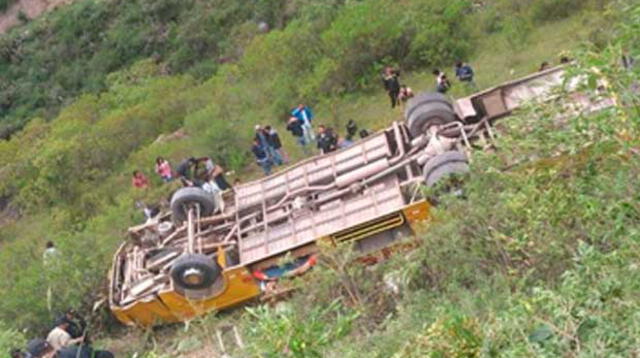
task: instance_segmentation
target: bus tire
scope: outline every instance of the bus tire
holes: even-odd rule
[[[446,96],[440,93],[436,92],[422,92],[413,97],[408,100],[404,115],[406,120],[408,120],[416,109],[423,105],[427,103],[434,102],[443,103],[453,109],[452,105]]]
[[[172,266],[170,274],[175,285],[183,289],[192,290],[202,290],[210,288],[221,275],[222,270],[216,262],[207,256],[202,254],[185,254],[177,259]]]
[[[426,186],[428,187],[432,187],[442,180],[451,175],[462,175],[469,172],[469,166],[467,157],[464,153],[457,151],[448,151],[429,159],[425,164],[423,168],[423,174]]]
[[[219,207],[218,203],[215,197],[202,189],[197,187],[185,187],[176,191],[172,196],[170,205],[174,221],[181,222],[187,220],[187,212],[186,208],[192,205],[199,205],[200,209],[200,216],[205,217],[214,213]]]
[[[407,126],[412,136],[415,138],[425,133],[429,127],[436,125],[444,125],[456,121],[456,116],[452,108],[447,104],[439,102],[429,102],[421,105],[412,112],[410,117],[407,120]]]

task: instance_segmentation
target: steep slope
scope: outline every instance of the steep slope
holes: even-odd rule
[[[531,25],[530,8],[512,9],[502,1],[485,9],[470,11],[466,1],[370,1],[324,6],[310,0],[283,28],[257,37],[252,29],[246,39],[236,27],[236,40],[243,39],[240,61],[218,67],[216,74],[203,83],[188,75],[168,75],[166,58],[145,60],[108,76],[100,95],[86,95],[74,100],[51,122],[37,119],[0,146],[2,190],[22,211],[22,218],[0,229],[0,239],[3,243],[0,290],[0,320],[37,332],[52,315],[46,304],[52,303],[54,312],[73,304],[87,309],[97,294],[95,283],[102,279],[125,227],[142,217],[132,206],[134,200],[157,200],[169,190],[153,177],[153,189],[146,193],[129,189],[129,173],[139,167],[151,175],[153,158],[161,154],[175,162],[189,155],[212,154],[226,167],[239,171],[243,180],[256,174],[246,150],[254,123],[273,123],[280,129],[288,149],[295,146],[283,130],[282,121],[289,106],[305,99],[317,109],[318,121],[341,129],[350,117],[366,128],[377,129],[401,115],[387,109],[388,103],[377,82],[377,71],[384,62],[424,71],[403,74],[403,79],[417,90],[432,88],[430,66],[448,66],[459,56],[472,59],[483,88],[513,76],[529,72],[545,60],[555,61],[561,50],[572,48],[600,31],[602,21],[613,21],[589,10],[562,22],[534,21],[537,31],[517,24]],[[45,276],[39,259],[43,242],[53,238],[68,260]],[[357,338],[383,328],[384,317],[372,315],[362,325],[371,332],[356,331],[351,335]],[[246,328],[257,342],[273,341],[262,331],[250,331],[255,322],[245,316]],[[169,133],[182,127],[188,137],[169,141],[155,141],[159,135]],[[319,322],[346,312],[342,307],[330,311],[314,310]],[[125,350],[141,352],[144,341],[138,336]],[[328,292],[338,292],[330,274],[323,283]],[[318,295],[318,307],[336,298]],[[272,311],[257,311],[256,315],[268,321]],[[108,329],[107,313],[102,311],[101,327]],[[46,301],[46,287],[52,287],[53,302]],[[306,335],[323,334],[324,325],[315,332],[300,330]],[[559,33],[557,42],[545,39],[549,33]],[[341,335],[353,320],[349,311]],[[331,335],[336,350],[340,349],[339,337]],[[362,281],[362,285],[372,287],[377,281]],[[454,95],[466,91],[455,85]],[[497,16],[512,12],[513,18]],[[210,326],[197,326],[208,333]],[[296,160],[302,153],[291,151]],[[270,322],[281,324],[279,317]],[[435,22],[442,26],[426,26]]]

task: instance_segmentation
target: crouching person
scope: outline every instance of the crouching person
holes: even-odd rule
[[[50,344],[46,341],[42,339],[32,339],[27,345],[27,349],[25,353],[18,351],[14,352],[16,357],[41,358],[114,358],[114,355],[110,352],[102,350],[95,350],[88,345],[73,345],[61,348],[57,350]]]

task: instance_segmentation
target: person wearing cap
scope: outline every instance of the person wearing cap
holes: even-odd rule
[[[84,336],[74,338],[70,335],[68,331],[70,326],[70,322],[65,318],[58,319],[56,323],[56,327],[48,334],[46,341],[50,345],[57,351],[64,347],[80,343],[84,340]]]

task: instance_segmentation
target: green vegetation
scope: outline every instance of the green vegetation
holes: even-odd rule
[[[210,345],[212,329],[221,319],[235,321],[250,339],[249,354],[267,356],[360,356],[364,350],[373,356],[421,356],[434,351],[442,356],[583,354],[597,356],[614,349],[622,356],[637,345],[637,299],[637,224],[639,210],[632,186],[639,170],[630,138],[637,138],[638,99],[626,91],[634,74],[621,72],[617,64],[622,46],[637,54],[640,14],[637,6],[622,9],[616,1],[487,1],[487,7],[475,8],[467,1],[419,0],[313,1],[86,1],[56,11],[0,39],[2,91],[2,125],[15,135],[0,144],[0,197],[19,218],[8,218],[0,233],[0,320],[15,329],[30,328],[30,335],[46,329],[53,313],[74,305],[87,309],[105,293],[95,287],[103,281],[113,253],[128,226],[143,216],[133,208],[133,200],[158,200],[169,192],[156,177],[152,189],[142,193],[129,188],[129,174],[136,167],[152,174],[152,160],[161,154],[175,163],[188,155],[210,154],[246,179],[257,175],[246,149],[255,123],[275,123],[289,149],[295,146],[281,127],[288,108],[302,100],[314,105],[318,120],[341,129],[348,118],[375,130],[398,118],[379,87],[377,72],[386,63],[406,69],[402,78],[416,90],[432,89],[431,66],[449,68],[454,58],[472,58],[482,88],[536,69],[540,61],[556,60],[561,50],[574,50],[584,40],[592,43],[578,54],[583,72],[595,67],[611,82],[612,92],[634,106],[593,117],[557,122],[553,108],[535,108],[503,124],[496,154],[476,154],[466,202],[445,198],[435,214],[438,219],[422,236],[422,248],[370,270],[348,264],[349,253],[332,253],[326,269],[301,279],[306,293],[297,295],[282,309],[259,308],[194,322],[187,333],[158,331],[159,353],[187,349],[177,343],[185,334]],[[45,240],[56,241],[65,260],[44,268],[40,257]],[[384,278],[391,274],[401,279],[402,294],[394,297],[384,290]],[[256,20],[267,20],[275,29],[267,34],[257,34]],[[111,327],[106,309],[93,321],[106,331]],[[143,339],[123,349],[121,354],[148,349]],[[0,349],[5,345],[13,331],[0,329]],[[180,128],[187,137],[167,137]],[[567,5],[582,11],[568,17]],[[233,63],[219,64],[215,59],[230,57]],[[454,96],[465,91],[455,87]],[[611,4],[605,16],[600,11]]]
[[[18,0],[0,0],[0,13],[4,12],[5,11],[13,5]]]

